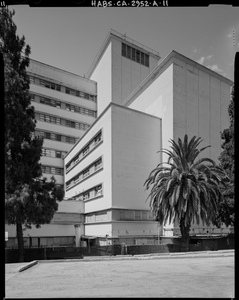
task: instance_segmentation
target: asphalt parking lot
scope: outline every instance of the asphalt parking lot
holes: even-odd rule
[[[98,298],[103,297],[170,297],[235,298],[234,267],[234,251],[221,253],[218,251],[210,253],[209,252],[199,255],[184,255],[158,256],[158,255],[131,257],[97,258],[86,258],[81,260],[49,261],[38,261],[33,262],[31,267],[22,270],[28,264],[5,264],[5,294],[6,298],[65,298],[75,297],[79,298],[88,297]]]

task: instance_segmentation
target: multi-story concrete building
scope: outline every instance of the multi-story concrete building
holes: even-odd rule
[[[42,166],[43,176],[50,178],[53,174],[56,179],[58,184],[64,185],[63,160],[64,156],[91,125],[97,117],[97,95],[96,82],[42,63],[31,59],[27,69],[30,79],[30,92],[32,103],[35,108],[35,118],[37,121],[35,134],[43,137],[44,141],[41,162]]]
[[[139,240],[146,237],[157,237],[158,233],[158,226],[149,210],[149,204],[145,203],[146,197],[144,183],[146,176],[158,162],[160,158],[155,149],[161,149],[161,119],[111,102],[79,142],[73,147],[65,158],[66,172],[65,178],[66,184],[66,196],[73,198],[77,201],[84,201],[84,213],[85,223],[80,225],[78,228],[79,235],[83,235],[83,238],[90,236],[98,237],[99,243],[104,243],[106,235],[109,242],[129,242],[133,243],[135,239]]]
[[[97,236],[102,238],[107,234],[108,240],[132,243],[143,241],[157,237],[157,233],[167,236],[172,236],[180,233],[178,224],[167,224],[157,232],[157,223],[150,219],[149,203],[145,202],[147,194],[143,187],[144,182],[152,169],[159,163],[168,159],[165,155],[156,157],[156,152],[162,148],[170,148],[169,139],[176,140],[183,137],[187,133],[190,139],[195,135],[203,139],[203,146],[212,145],[201,155],[217,160],[221,150],[221,131],[229,126],[228,106],[230,101],[230,89],[233,82],[173,50],[164,60],[159,61],[160,57],[156,52],[112,30],[104,42],[87,75],[91,79],[95,80],[98,85],[98,111],[100,115],[91,128],[65,157],[66,171],[66,195],[73,197],[75,193],[84,197],[97,185],[97,176],[101,178],[100,186],[103,194],[100,199],[92,197],[88,199],[82,198],[85,203],[85,222],[83,232],[87,235]],[[101,152],[107,154],[101,162],[105,174],[97,175],[87,173],[85,178],[78,182],[78,174],[83,176],[95,159],[94,155],[98,150],[89,154],[87,159],[80,161],[75,167],[74,172],[70,167],[76,154],[83,149],[90,140],[91,132],[97,132],[102,127],[105,134]],[[193,224],[192,232],[196,234],[209,233],[222,233],[222,229]],[[162,125],[150,125],[153,116],[162,121]],[[111,114],[112,121],[101,126],[101,121]],[[141,121],[136,111],[145,113]],[[116,128],[114,119],[121,120]],[[115,146],[114,140],[118,138],[120,142]],[[125,119],[124,115],[128,116],[132,124]],[[139,122],[134,124],[132,120],[136,118]],[[111,143],[106,141],[112,137]],[[117,214],[117,208],[121,209]]]
[[[161,228],[153,219],[146,199],[148,195],[143,186],[150,172],[158,163],[165,161],[166,157],[156,152],[162,148],[168,148],[170,139],[182,138],[186,132],[190,138],[195,134],[203,139],[203,146],[212,145],[202,154],[217,161],[221,148],[221,131],[229,126],[229,118],[227,110],[230,100],[230,89],[233,83],[228,79],[209,69],[174,51],[161,61],[157,52],[125,36],[111,30],[102,45],[87,74],[86,79],[55,68],[33,61],[28,70],[32,83],[30,89],[38,120],[36,133],[45,136],[42,161],[44,173],[49,172],[59,180],[59,184],[65,184],[66,200],[61,202],[52,222],[48,225],[43,225],[41,229],[26,231],[25,236],[29,234],[42,238],[38,242],[42,244],[51,237],[59,236],[57,241],[53,240],[53,244],[62,244],[63,238],[75,239],[76,245],[80,245],[80,240],[85,241],[90,239],[101,244],[106,242],[153,243],[159,235],[170,236],[179,234],[178,224],[168,224]],[[208,227],[192,225],[192,230],[195,234],[227,232],[231,229]],[[52,167],[64,169],[64,180]],[[57,140],[56,134],[61,136],[61,141]],[[64,164],[60,157],[64,156]],[[53,140],[49,140],[53,133]]]
[[[44,137],[41,161],[43,176],[49,179],[54,176],[57,184],[64,186],[64,174],[63,157],[82,136],[95,120],[97,116],[97,85],[94,81],[45,64],[31,59],[27,71],[30,78],[30,92],[32,104],[35,108],[35,117],[37,121],[36,125],[35,134]],[[73,224],[78,222],[82,217],[72,201],[66,199],[59,203],[58,211],[55,215],[50,225],[44,225],[38,230],[34,228],[25,232],[25,236],[31,236],[33,245],[39,244],[39,237],[42,245],[50,245],[55,243],[66,244],[74,240],[75,231]],[[16,236],[15,230],[15,226],[8,226],[9,237]],[[30,242],[25,238],[26,243]]]

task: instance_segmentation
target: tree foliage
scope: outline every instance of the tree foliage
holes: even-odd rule
[[[16,33],[17,28],[13,21],[14,11],[10,11],[7,7],[0,10],[0,50],[3,56],[4,64],[4,93],[5,137],[4,143],[5,153],[5,218],[8,223],[17,225],[17,230],[18,244],[22,261],[23,257],[23,246],[22,225],[29,227],[33,224],[38,227],[42,224],[49,223],[58,207],[57,201],[62,201],[64,194],[63,190],[57,186],[54,177],[48,183],[42,176],[40,160],[43,142],[43,139],[34,136],[34,132],[36,124],[35,117],[34,108],[31,104],[29,92],[29,79],[25,68],[29,65],[30,46],[26,45],[24,36],[20,38]]]
[[[234,92],[234,86],[231,93],[231,100],[228,108],[228,112],[230,119],[230,124],[229,128],[223,130],[221,134],[221,138],[223,141],[222,147],[223,151],[221,153],[219,157],[220,165],[225,171],[230,179],[230,183],[227,188],[223,188],[223,193],[224,197],[220,204],[218,214],[215,223],[218,227],[224,222],[227,226],[231,225],[234,226],[235,217],[234,202],[234,198],[235,194],[234,189],[234,176],[235,172],[234,159],[235,152],[234,145],[235,147],[234,140],[234,124],[235,120],[234,111],[234,103],[235,99]]]
[[[184,140],[178,139],[178,143],[170,139],[171,150],[164,149],[159,151],[168,154],[168,161],[159,164],[150,174],[145,183],[146,189],[151,189],[149,196],[151,207],[156,219],[164,226],[168,220],[170,224],[179,221],[179,224],[182,237],[183,249],[187,252],[189,245],[189,233],[192,222],[199,224],[200,220],[208,225],[215,219],[218,209],[219,202],[223,197],[220,185],[225,183],[225,173],[212,159],[206,158],[198,159],[199,154],[209,146],[198,149],[198,146],[203,140],[194,136],[189,142],[186,134]]]

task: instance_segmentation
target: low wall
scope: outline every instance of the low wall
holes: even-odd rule
[[[181,241],[180,237],[175,239],[171,239],[171,243],[167,244],[151,245],[134,245],[118,244],[105,246],[83,247],[56,247],[34,248],[28,248],[24,249],[24,261],[27,262],[34,260],[40,260],[76,258],[81,258],[84,256],[91,256],[114,255],[126,255],[124,254],[132,255],[143,254],[158,253],[181,252]],[[228,249],[234,249],[234,237],[220,237],[218,238],[191,238],[189,247],[189,251],[203,251],[210,250],[212,251]],[[18,262],[18,249],[5,249],[5,263],[11,263]]]

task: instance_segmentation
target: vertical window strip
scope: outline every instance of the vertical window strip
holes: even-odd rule
[[[122,44],[122,56],[123,56],[132,60],[145,66],[149,67],[149,55],[136,49],[129,46],[123,43]]]

